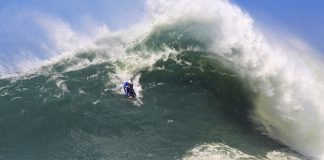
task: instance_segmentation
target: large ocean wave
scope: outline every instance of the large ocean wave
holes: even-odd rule
[[[0,158],[12,159],[127,159],[131,157],[137,159],[196,159],[200,158],[219,159],[303,159],[299,154],[309,158],[322,159],[324,150],[323,135],[323,108],[324,102],[321,96],[324,92],[322,66],[322,60],[317,58],[313,51],[304,44],[288,44],[283,40],[270,40],[254,23],[251,17],[235,5],[227,1],[198,0],[193,2],[183,0],[177,2],[165,0],[161,1],[147,1],[147,14],[144,20],[127,30],[107,33],[93,39],[84,41],[75,48],[65,47],[60,55],[54,55],[47,60],[24,59],[24,65],[15,73],[9,72],[5,66],[0,67],[3,77],[0,81],[0,145]],[[130,102],[122,96],[121,83],[132,78],[138,96],[136,100]]]

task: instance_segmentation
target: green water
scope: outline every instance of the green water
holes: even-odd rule
[[[38,74],[17,78],[4,79],[0,81],[0,159],[21,160],[35,160],[76,159],[80,160],[107,159],[162,159],[180,159],[186,155],[189,150],[200,144],[217,143],[222,143],[238,149],[247,154],[263,156],[268,152],[277,149],[286,148],[258,132],[248,117],[253,107],[252,101],[254,96],[242,80],[229,70],[225,69],[219,62],[205,58],[206,53],[190,52],[185,52],[177,56],[177,59],[185,60],[193,65],[177,63],[171,59],[165,61],[161,60],[155,63],[154,68],[164,67],[163,70],[142,70],[140,81],[143,89],[143,105],[137,106],[131,101],[111,89],[113,85],[109,83],[109,76],[114,70],[110,63],[103,63],[92,65],[77,71],[61,72],[59,65],[51,72],[44,74]]]

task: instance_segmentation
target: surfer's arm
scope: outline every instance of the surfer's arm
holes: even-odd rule
[[[124,95],[128,95],[127,88],[128,87],[123,87],[124,91]]]
[[[125,96],[128,95],[127,86],[128,88],[128,83],[126,81],[123,85],[124,93]]]

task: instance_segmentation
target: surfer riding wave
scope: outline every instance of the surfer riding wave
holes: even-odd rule
[[[123,87],[124,91],[124,95],[128,97],[129,98],[135,98],[136,96],[136,94],[133,88],[133,84],[130,82],[124,82]]]

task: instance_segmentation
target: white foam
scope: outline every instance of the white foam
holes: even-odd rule
[[[302,160],[303,158],[296,155],[287,151],[272,151],[267,153],[265,157],[260,155],[256,156],[250,155],[241,151],[237,149],[221,143],[213,143],[209,144],[205,144],[197,146],[192,149],[186,153],[186,155],[181,159],[186,160],[261,160],[259,159],[268,160]]]
[[[69,91],[65,83],[64,84],[64,80],[57,80],[56,83],[57,87],[61,89],[63,92],[63,93],[68,92],[69,92]]]

